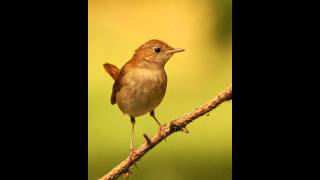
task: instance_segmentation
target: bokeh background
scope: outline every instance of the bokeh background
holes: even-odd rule
[[[136,0],[89,0],[89,22],[88,47],[89,55],[88,59],[89,99],[88,111],[89,141],[88,153],[89,171],[89,180],[94,180],[100,177],[128,156],[131,127],[129,117],[123,115],[116,105],[110,105],[110,98],[113,82],[112,78],[104,71],[102,64],[108,62],[120,67],[132,57],[135,49],[148,40],[156,38],[164,41],[173,47],[186,48],[185,52],[174,55],[166,65],[168,80],[167,92],[164,99],[155,112],[161,123],[166,123],[173,119],[191,111],[216,95],[222,90],[232,84],[231,19],[232,0],[166,0],[158,1]],[[130,178],[134,180],[185,180],[204,179],[227,180],[232,179],[232,103],[228,102],[221,105],[207,116],[203,116],[188,126],[189,134],[177,133],[169,137],[166,142],[162,142],[139,161]],[[135,134],[135,147],[144,142],[143,133],[147,133],[150,137],[158,130],[158,126],[150,116],[146,115],[136,119]]]

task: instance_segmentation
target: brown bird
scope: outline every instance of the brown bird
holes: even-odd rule
[[[133,147],[134,131],[135,118],[150,112],[150,116],[157,122],[162,132],[162,127],[155,115],[155,109],[161,102],[166,92],[167,80],[167,76],[164,67],[167,62],[172,56],[175,53],[183,51],[185,49],[177,48],[173,48],[164,42],[162,41],[153,39],[145,43],[135,50],[133,57],[119,70],[116,66],[108,63],[103,64],[105,70],[110,74],[114,81],[111,98],[111,104],[117,103],[119,108],[125,114],[129,114],[132,126],[130,149],[132,154],[134,151]]]

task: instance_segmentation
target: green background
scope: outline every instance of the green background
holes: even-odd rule
[[[89,180],[98,179],[128,156],[129,150],[131,126],[129,117],[122,114],[116,105],[111,105],[110,98],[113,82],[112,78],[104,71],[102,64],[108,62],[120,67],[131,58],[136,48],[150,39],[160,39],[174,47],[187,49],[186,51],[175,55],[170,59],[165,68],[168,76],[168,85],[166,94],[161,104],[156,110],[156,115],[161,123],[166,123],[193,110],[218,94],[232,83],[231,0],[223,0],[209,1],[205,0],[193,1],[172,0],[154,1],[135,1],[123,0],[119,1],[99,0],[89,0],[89,29],[88,45],[89,57],[88,68],[89,88],[88,105],[89,145],[88,149],[89,171]],[[189,134],[181,133],[176,133],[167,138],[167,142],[162,142],[143,157],[138,163],[138,168],[134,168],[130,180],[184,180],[203,179],[228,180],[232,179],[232,102],[222,104],[208,115],[201,117],[188,126]],[[135,135],[135,147],[144,142],[143,133],[147,133],[150,137],[158,130],[158,126],[149,115],[136,118]]]

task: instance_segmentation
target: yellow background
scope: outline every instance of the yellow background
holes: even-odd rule
[[[161,123],[165,123],[189,112],[213,97],[232,83],[231,24],[231,0],[223,0],[209,1],[205,0],[193,1],[172,0],[152,1],[141,0],[137,1],[123,0],[89,0],[89,29],[88,42],[89,60],[88,64],[89,92],[88,122],[89,128],[89,180],[93,180],[99,178],[125,158],[129,152],[131,126],[129,117],[123,115],[116,105],[111,105],[110,98],[113,82],[112,78],[104,71],[102,64],[108,62],[120,67],[131,58],[136,48],[150,39],[161,39],[173,47],[184,48],[185,52],[176,54],[170,59],[165,68],[168,76],[168,85],[166,94],[163,101],[156,110],[156,115]],[[130,178],[134,180],[183,180],[204,179],[227,180],[231,179],[232,165],[232,104],[228,102],[221,105],[207,116],[201,117],[188,126],[189,134],[177,133],[167,138],[167,142],[162,142],[139,161]],[[135,147],[144,142],[142,134],[147,133],[150,137],[158,130],[158,126],[149,115],[136,118],[135,135]]]

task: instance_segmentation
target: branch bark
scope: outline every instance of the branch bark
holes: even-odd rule
[[[175,119],[167,124],[163,125],[163,130],[161,133],[160,129],[151,139],[145,135],[146,142],[141,145],[131,157],[129,156],[100,179],[101,180],[113,180],[117,178],[123,174],[128,174],[130,171],[130,167],[132,166],[150,150],[167,137],[172,134],[178,131],[187,132],[186,125],[190,123],[194,120],[203,115],[209,112],[225,101],[232,100],[232,86],[231,86],[220,93],[215,97],[193,111],[179,118]]]

